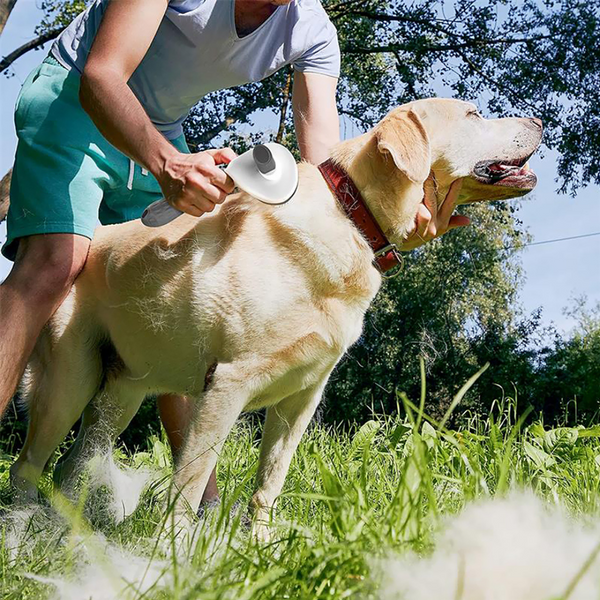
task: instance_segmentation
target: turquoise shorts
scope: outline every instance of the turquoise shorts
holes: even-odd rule
[[[139,218],[146,207],[163,196],[156,179],[115,148],[103,137],[81,105],[79,99],[80,73],[65,68],[49,56],[28,77],[23,85],[16,104],[15,121],[18,143],[10,191],[10,206],[7,218],[7,240],[2,249],[4,256],[13,261],[15,257],[19,238],[35,234],[70,233],[82,235],[91,239],[99,220],[103,224],[115,224]],[[182,135],[171,143],[182,152],[190,152]]]

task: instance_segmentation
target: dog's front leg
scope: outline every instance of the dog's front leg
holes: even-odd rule
[[[218,456],[227,437],[240,414],[251,398],[254,392],[251,378],[245,377],[242,369],[237,370],[231,365],[219,365],[212,383],[201,397],[196,401],[192,420],[187,431],[184,445],[176,461],[174,477],[174,486],[178,496],[175,502],[175,513],[177,520],[185,521],[187,516],[191,516],[196,513],[211,473],[216,464]]]
[[[301,438],[309,424],[320,401],[327,378],[320,384],[288,397],[268,409],[263,432],[257,476],[256,489],[251,502],[251,507],[254,513],[254,534],[260,539],[265,540],[269,539],[269,518],[276,500],[282,489],[290,464]]]

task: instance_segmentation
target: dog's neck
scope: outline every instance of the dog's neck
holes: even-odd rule
[[[320,172],[334,194],[343,210],[368,243],[375,255],[374,262],[382,273],[399,266],[401,259],[396,248],[387,238],[371,213],[360,192],[346,171],[332,160],[328,160],[318,166]]]
[[[417,209],[423,198],[423,188],[407,179],[395,166],[391,158],[381,154],[377,148],[376,140],[370,132],[350,141],[341,143],[332,150],[332,159],[344,169],[355,183],[372,214],[390,242],[400,246],[413,225]]]
[[[273,241],[280,246],[282,253],[293,255],[295,264],[310,278],[317,282],[313,287],[325,291],[328,295],[345,299],[358,304],[365,310],[381,285],[381,276],[372,263],[373,254],[368,244],[340,207],[336,198],[316,167],[308,163],[299,163],[299,189],[290,202],[275,209],[258,203],[249,196],[244,201],[250,211],[263,221]]]

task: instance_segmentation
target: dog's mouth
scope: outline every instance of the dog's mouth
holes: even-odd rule
[[[532,190],[535,186],[537,182],[537,177],[534,172],[530,169],[527,162],[531,155],[520,159],[496,161],[491,160],[481,161],[474,166],[473,173],[473,177],[478,181],[484,184],[489,185],[516,188],[523,190]]]

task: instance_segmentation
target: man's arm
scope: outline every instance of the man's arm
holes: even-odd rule
[[[126,83],[142,60],[154,38],[168,5],[168,0],[110,0],[91,50],[81,79],[80,98],[82,105],[106,139],[118,149],[151,172],[158,180],[167,200],[181,210],[199,216],[214,209],[215,203],[220,203],[233,188],[233,183],[216,165],[233,159],[236,155],[230,150],[217,150],[191,155],[179,153],[155,128],[142,106]]]
[[[336,102],[336,96],[337,78],[326,75],[296,71],[294,75],[293,101],[295,130],[302,158],[314,164],[318,164],[324,161],[329,157],[331,148],[340,141],[339,120]]]

